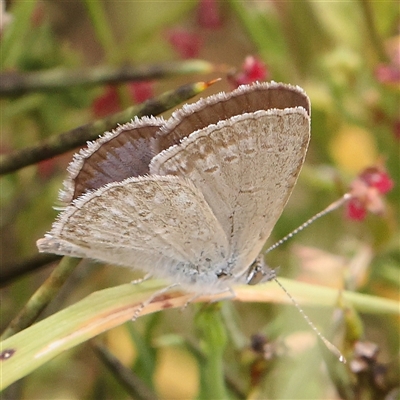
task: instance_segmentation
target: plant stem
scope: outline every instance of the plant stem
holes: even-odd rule
[[[107,84],[116,84],[129,81],[137,81],[159,79],[175,76],[200,73],[202,74],[211,72],[216,69],[211,63],[201,60],[188,60],[190,61],[164,63],[160,64],[147,65],[138,67],[127,65],[121,67],[105,66],[101,66],[88,69],[68,70],[59,68],[50,70],[26,73],[11,72],[7,72],[0,74],[0,96],[4,97],[20,95],[34,91],[43,92],[56,91],[62,89],[67,89],[72,86],[91,86]],[[227,67],[221,67],[218,69],[227,69]]]
[[[174,90],[166,92],[155,98],[149,100],[138,106],[131,107],[123,111],[109,116],[103,119],[97,120],[66,132],[49,138],[34,146],[23,149],[6,155],[0,156],[0,175],[16,171],[24,167],[56,156],[83,145],[88,141],[97,139],[99,135],[114,128],[119,124],[124,123],[134,118],[135,116],[140,117],[147,115],[157,115],[195,96],[203,91],[216,81],[200,82],[184,85]]]
[[[60,288],[75,269],[81,260],[82,259],[77,258],[64,257],[41,287],[35,292],[24,307],[11,322],[1,336],[1,341],[28,327],[33,323],[58,292]]]

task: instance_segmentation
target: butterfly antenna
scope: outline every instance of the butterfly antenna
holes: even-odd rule
[[[288,240],[311,224],[318,219],[335,210],[340,207],[349,200],[353,196],[349,193],[345,193],[341,198],[336,201],[332,203],[323,210],[316,214],[298,227],[281,239],[268,248],[263,254],[266,254],[273,250]]]
[[[265,251],[265,254],[275,249],[301,231],[305,228],[310,225],[316,220],[333,211],[339,208],[351,198],[351,193],[346,193],[338,200],[332,203],[327,207],[312,217],[281,239],[279,240]],[[331,351],[334,355],[338,357],[339,361],[346,364],[346,359],[337,347],[328,340],[317,328],[312,322],[308,316],[300,306],[298,302],[294,298],[276,278],[273,278],[274,280],[281,288],[284,291],[291,301],[299,311],[309,326],[322,341],[329,351]]]
[[[350,193],[345,193],[341,198],[327,206],[326,208],[315,215],[274,244],[267,249],[264,253],[267,253],[273,250],[291,238],[296,234],[304,229],[316,220],[337,209],[340,207],[352,197]],[[286,289],[275,277],[274,280],[283,290],[311,328],[322,341],[325,345],[333,354],[337,356],[340,362],[346,363],[346,359],[337,347],[332,344],[329,340],[325,338],[313,323],[290,293]]]
[[[346,363],[346,359],[337,347],[331,343],[328,339],[325,338],[313,323],[304,311],[293,297],[279,281],[274,277],[274,281],[279,285],[289,298],[298,310],[303,317],[307,323],[316,334],[322,341],[328,349],[330,351],[336,356],[337,356],[340,362]]]

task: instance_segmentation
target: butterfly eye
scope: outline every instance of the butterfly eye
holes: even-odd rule
[[[246,282],[249,285],[254,285],[258,284],[262,280],[265,275],[265,273],[260,265],[256,261],[250,266],[247,277]]]
[[[246,280],[246,284],[250,285],[254,285],[258,284],[263,281],[268,281],[273,280],[276,276],[276,271],[269,268],[259,256],[249,267]]]

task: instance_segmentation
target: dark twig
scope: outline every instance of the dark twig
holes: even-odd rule
[[[10,283],[14,280],[26,274],[36,270],[60,259],[62,257],[54,254],[36,254],[31,257],[18,262],[2,265],[0,272],[0,287],[4,287]]]
[[[143,400],[156,400],[158,397],[145,383],[128,368],[123,365],[105,346],[96,341],[91,341],[92,348],[103,363],[113,375],[124,387],[133,398]]]
[[[103,66],[76,70],[57,69],[27,73],[11,72],[7,72],[0,74],[0,96],[14,96],[36,91],[51,91],[65,89],[74,86],[90,86],[106,84],[115,84],[130,81],[138,81],[160,79],[173,76],[200,73],[202,74],[211,72],[216,69],[211,63],[201,60],[183,61],[185,62],[159,64],[136,67],[128,65],[120,67]]]
[[[1,336],[1,341],[26,328],[31,325],[59,291],[60,287],[64,284],[65,280],[69,277],[81,260],[82,259],[75,258],[63,257],[58,265],[43,284],[33,295],[25,306],[11,322],[10,324]]]
[[[24,167],[50,158],[86,144],[87,141],[94,140],[100,135],[106,131],[111,130],[119,124],[125,123],[136,116],[157,115],[191,98],[205,90],[205,89],[216,81],[200,82],[184,85],[174,90],[166,92],[155,98],[147,101],[140,105],[131,107],[121,112],[109,116],[103,119],[97,120],[61,134],[53,136],[43,141],[35,146],[30,147],[5,155],[0,156],[0,175],[13,172]]]

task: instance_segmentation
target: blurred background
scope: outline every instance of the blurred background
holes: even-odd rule
[[[306,162],[294,192],[267,245],[275,242],[353,187],[355,181],[369,184],[371,171],[385,186],[360,203],[352,204],[324,217],[267,256],[269,266],[280,267],[279,274],[291,279],[369,294],[379,298],[399,300],[400,262],[399,239],[400,42],[398,1],[299,2],[226,0],[222,1],[33,1],[1,1],[1,121],[0,152],[3,157],[94,120],[103,118],[184,84],[223,78],[201,94],[205,96],[256,80],[279,81],[304,87],[312,102],[312,138]],[[219,392],[223,398],[276,399],[396,399],[393,382],[398,381],[399,317],[357,312],[339,301],[337,309],[323,307],[316,297],[314,305],[304,310],[320,329],[357,359],[358,344],[380,348],[354,366],[340,367],[341,375],[325,362],[316,337],[293,305],[224,302],[210,307],[191,305],[183,311],[167,310],[112,329],[97,339],[151,391],[149,397],[126,391],[109,372],[89,343],[83,344],[55,358],[8,390],[5,399],[126,399],[130,398],[191,399],[211,399]],[[0,182],[1,214],[1,329],[5,328],[56,265],[36,262],[36,241],[48,230],[57,213],[54,209],[72,150],[3,175]],[[48,316],[99,289],[126,283],[135,277],[130,270],[83,261],[40,318]],[[48,73],[62,71],[54,78],[58,86],[33,89],[22,79],[28,72]],[[137,67],[144,74],[156,65],[160,71],[157,77],[125,82],[118,72],[120,67]],[[219,390],[206,358],[210,356],[224,377],[224,389]],[[96,81],[97,67],[106,67],[117,76],[112,83]],[[62,85],[72,71],[79,70],[91,83]],[[220,354],[209,355],[211,333],[215,327]],[[183,68],[170,74],[170,61]],[[37,74],[34,83],[46,79]]]

